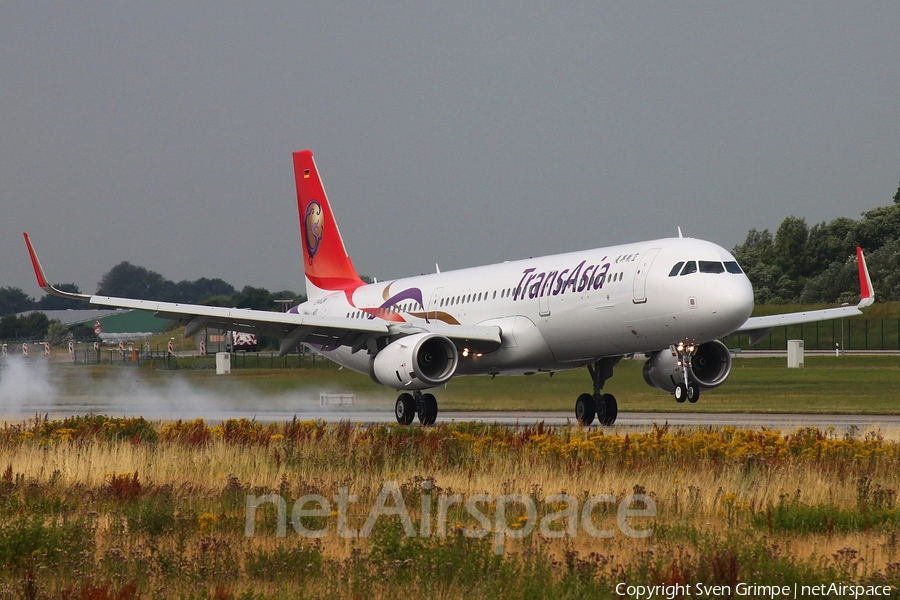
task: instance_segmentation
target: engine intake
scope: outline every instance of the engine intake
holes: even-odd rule
[[[690,380],[704,390],[713,389],[720,386],[727,378],[730,373],[732,362],[731,355],[726,346],[720,341],[716,340],[699,345],[691,361],[692,365],[689,374]],[[673,350],[667,349],[653,354],[643,367],[643,377],[648,385],[669,392],[674,392],[676,384],[681,382],[682,377],[677,356]]]
[[[374,382],[399,390],[417,390],[435,387],[448,381],[455,373],[458,364],[459,356],[456,347],[448,338],[432,333],[420,333],[401,338],[389,344],[374,356],[371,363],[370,374]]]

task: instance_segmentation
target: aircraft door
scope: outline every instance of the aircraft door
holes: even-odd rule
[[[539,297],[539,315],[542,317],[546,317],[550,315],[549,299],[550,300],[549,295]]]
[[[549,274],[544,280],[540,287],[533,289],[534,293],[536,293],[538,298],[539,312],[539,317],[549,317],[551,313],[550,302],[551,297],[556,275],[560,272],[560,267],[556,266],[549,270]]]
[[[426,320],[435,319],[438,311],[440,307],[439,306],[443,291],[443,287],[436,289],[432,294],[427,307],[425,307],[426,313]]]
[[[640,257],[633,281],[633,304],[641,304],[647,302],[646,289],[646,284],[647,276],[654,260],[659,252],[661,248],[652,248],[646,252]]]

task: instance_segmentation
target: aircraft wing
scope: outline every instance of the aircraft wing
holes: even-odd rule
[[[429,332],[445,336],[461,349],[467,348],[471,351],[485,353],[500,348],[500,328],[495,326],[450,325],[440,322],[417,324],[355,319],[187,304],[72,293],[60,290],[49,284],[27,232],[25,238],[39,286],[48,294],[87,302],[96,305],[149,311],[161,318],[177,321],[186,326],[185,336],[190,337],[206,327],[222,330],[240,331],[282,339],[280,354],[285,355],[302,343],[307,343],[327,349],[334,349],[340,346],[349,346],[355,351],[366,349],[377,350],[379,338]]]
[[[821,310],[797,312],[755,317],[751,317],[738,329],[733,333],[749,333],[751,344],[755,343],[766,336],[774,327],[792,325],[855,316],[863,314],[860,309],[867,307],[874,303],[874,292],[866,263],[861,248],[857,248],[857,255],[860,283],[860,302],[854,306],[844,306]]]

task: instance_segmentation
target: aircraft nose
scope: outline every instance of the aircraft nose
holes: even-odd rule
[[[752,286],[748,278],[743,274],[730,275],[728,279],[721,282],[721,285],[716,285],[715,313],[726,330],[732,331],[739,328],[749,317],[753,309],[754,303],[754,296]]]

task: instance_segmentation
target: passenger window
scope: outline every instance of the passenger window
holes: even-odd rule
[[[675,264],[671,270],[668,276],[673,277],[677,275],[685,263],[683,261]]]
[[[711,261],[699,261],[699,269],[701,273],[711,273],[716,274],[725,272],[725,269],[721,262]]]
[[[690,274],[697,272],[697,263],[694,261],[688,261],[685,265],[680,274],[682,276]]]
[[[743,272],[739,264],[735,261],[729,261],[724,263],[725,268],[729,273],[734,274],[740,274]]]

